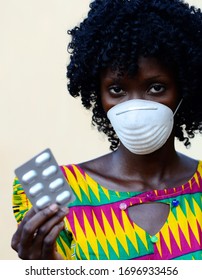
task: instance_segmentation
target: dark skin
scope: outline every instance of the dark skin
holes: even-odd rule
[[[197,167],[198,162],[181,154],[176,152],[174,146],[174,136],[173,132],[163,147],[153,153],[146,155],[137,155],[129,152],[121,143],[117,151],[91,161],[81,164],[81,167],[102,185],[110,189],[121,191],[144,191],[152,189],[163,189],[166,187],[175,187],[187,181],[194,173]],[[139,61],[139,70],[137,74],[134,78],[123,77],[122,79],[117,79],[117,75],[108,69],[101,74],[101,96],[103,108],[106,112],[115,105],[133,98],[149,100],[161,103],[169,107],[174,112],[181,99],[179,96],[177,86],[171,71],[168,70],[164,67],[154,58],[141,58]]]
[[[60,260],[61,258],[60,254],[56,250],[55,243],[56,245],[56,239],[60,231],[64,228],[64,224],[63,219],[68,213],[68,208],[64,208],[60,209],[56,204],[54,204],[37,213],[36,214],[33,208],[27,212],[26,216],[20,224],[17,230],[13,236],[11,243],[12,248],[16,251],[21,259],[49,260]]]
[[[84,163],[79,164],[82,169],[105,188],[122,192],[127,191],[146,191],[154,189],[160,189],[176,187],[186,182],[192,177],[197,168],[197,161],[175,151],[174,144],[174,136],[173,132],[163,147],[153,153],[146,155],[137,155],[130,152],[121,144],[116,151]],[[117,78],[117,75],[108,69],[102,72],[100,80],[101,87],[100,89],[102,104],[106,113],[113,105],[135,98],[155,101],[163,104],[171,108],[174,112],[180,101],[180,98],[174,77],[170,71],[164,67],[154,58],[139,58],[139,72],[132,78],[125,76],[121,79]],[[45,209],[36,213],[31,209],[21,223],[18,228],[12,239],[12,248],[17,251],[20,258],[27,259],[61,259],[61,256],[56,252],[55,245],[56,238],[64,225],[62,221],[69,211],[66,209],[59,209],[55,204]],[[166,221],[169,211],[169,206],[162,203],[148,203],[130,207],[129,212],[130,218],[134,221],[151,235],[157,233]],[[37,233],[34,238],[35,231]]]

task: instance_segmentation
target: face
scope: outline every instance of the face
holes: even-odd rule
[[[161,103],[171,108],[174,112],[179,102],[179,98],[178,93],[177,86],[171,71],[164,67],[157,59],[153,58],[145,58],[141,57],[138,62],[139,68],[137,73],[133,78],[126,76],[118,77],[117,73],[112,72],[109,68],[102,72],[100,80],[101,84],[101,98],[103,107],[105,112],[106,112],[115,105],[128,100],[135,99],[142,99],[149,100]]]

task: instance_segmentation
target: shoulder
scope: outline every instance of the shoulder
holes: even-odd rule
[[[176,166],[177,181],[177,185],[184,184],[188,182],[195,181],[200,182],[200,186],[202,183],[202,160],[197,160],[193,158],[187,156],[183,154],[177,153],[179,154],[180,162],[179,166],[178,167]]]
[[[103,180],[108,173],[111,160],[111,154],[108,154],[85,162],[74,164],[62,165],[61,168],[68,182],[73,189],[78,188],[78,185],[83,187],[83,189],[85,185],[93,185],[101,183],[101,184],[105,185],[106,180]]]
[[[93,176],[93,177],[99,174],[101,174],[105,173],[106,170],[110,164],[111,160],[111,157],[112,153],[110,153],[93,159],[88,161],[83,162],[74,164],[62,165],[61,168],[63,172],[66,176],[75,176],[79,173],[84,176],[86,173]]]
[[[94,180],[92,175],[91,177],[91,173],[92,173],[90,168],[91,164],[88,165],[84,163],[80,163],[76,164],[72,164],[64,165],[60,166],[61,169],[68,183],[73,190],[80,198],[81,194],[88,192],[88,188],[91,187],[97,188],[98,182],[97,184],[96,177]]]
[[[113,162],[112,158],[113,156],[113,152],[110,153],[97,158],[91,160],[86,162],[80,163],[79,165],[87,174],[93,178],[103,186],[106,186],[108,182],[108,179],[113,177],[113,175],[116,174],[115,170],[115,165],[111,162]]]

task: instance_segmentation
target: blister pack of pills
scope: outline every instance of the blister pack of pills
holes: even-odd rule
[[[68,184],[64,175],[53,155],[50,149],[46,149],[36,156],[16,169],[15,168],[15,173],[26,194],[33,206],[36,211],[41,210],[53,203],[57,203],[59,206],[66,206],[75,199],[73,192]]]

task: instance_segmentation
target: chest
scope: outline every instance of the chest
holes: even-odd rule
[[[168,196],[164,199],[160,198],[144,201],[144,197],[134,197],[123,199],[118,197],[111,202],[109,198],[109,202],[100,201],[99,205],[84,205],[78,209],[78,207],[72,208],[68,217],[68,229],[72,232],[76,246],[76,253],[79,259],[141,259],[144,257],[158,259],[169,259],[182,254],[187,250],[189,251],[201,249],[202,232],[198,225],[202,228],[202,206],[198,194],[181,196]]]

